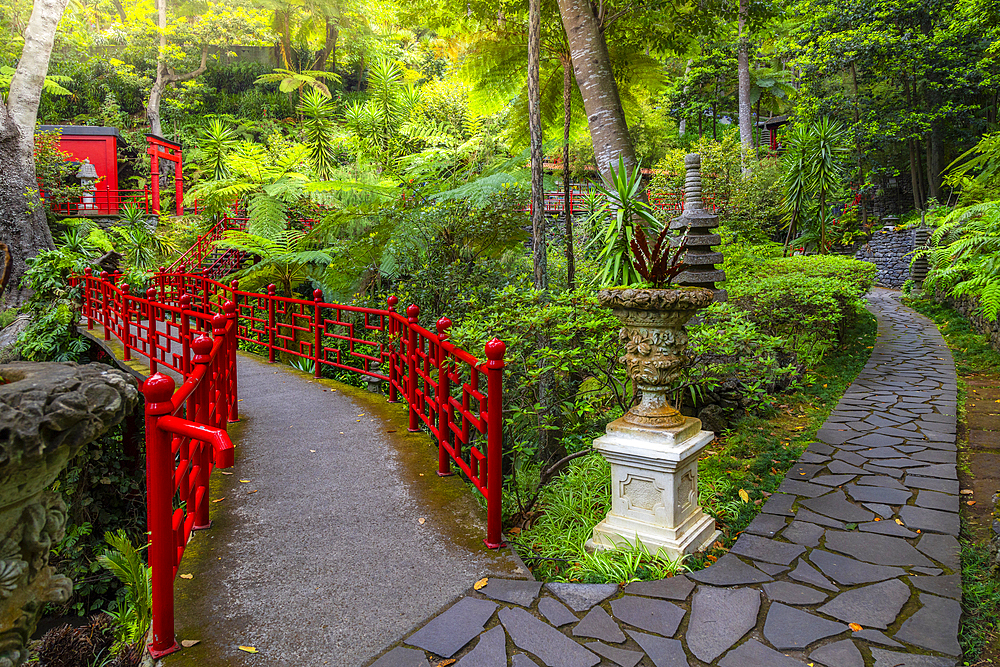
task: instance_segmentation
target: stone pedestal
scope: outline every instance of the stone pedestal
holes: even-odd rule
[[[608,425],[607,434],[594,440],[594,447],[610,463],[612,507],[605,519],[594,528],[592,539],[587,542],[587,549],[610,549],[627,541],[633,545],[638,539],[653,555],[661,548],[673,558],[704,549],[712,543],[718,535],[714,519],[703,512],[698,503],[698,456],[702,449],[714,439],[712,432],[701,430],[701,420],[686,417],[682,425],[672,428],[645,427],[628,423],[620,419]]]

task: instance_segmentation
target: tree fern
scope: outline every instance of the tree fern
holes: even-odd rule
[[[253,198],[250,202],[248,208],[248,218],[247,229],[250,234],[271,238],[275,237],[284,230],[287,224],[287,211],[286,206],[280,199],[265,194]]]
[[[119,625],[118,640],[120,644],[136,645],[144,641],[150,625],[152,612],[151,569],[146,564],[123,530],[113,533],[109,532],[105,533],[105,542],[111,547],[98,557],[98,562],[124,584],[126,593],[116,601],[114,608],[108,612]]]

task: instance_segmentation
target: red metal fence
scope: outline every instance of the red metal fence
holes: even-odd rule
[[[155,658],[178,649],[173,632],[173,583],[190,531],[208,527],[208,478],[214,468],[233,465],[232,446],[225,432],[226,423],[237,419],[236,341],[276,362],[278,355],[312,361],[314,377],[321,377],[323,366],[357,373],[387,384],[389,402],[407,401],[410,431],[417,431],[423,423],[438,442],[440,475],[450,475],[454,463],[487,499],[487,547],[501,547],[502,429],[502,384],[505,344],[495,338],[486,345],[484,361],[448,342],[449,319],[439,319],[433,332],[419,325],[419,308],[411,304],[404,315],[396,313],[397,297],[389,297],[387,310],[326,303],[317,289],[312,300],[278,296],[272,284],[264,294],[240,290],[236,280],[227,286],[202,274],[159,272],[144,296],[133,295],[128,284],[115,285],[117,276],[87,272],[74,280],[82,287],[82,315],[89,329],[99,322],[108,341],[112,335],[122,343],[125,361],[137,354],[148,359],[151,375],[143,387],[146,403],[148,518],[153,589],[153,642],[149,650]],[[176,372],[186,379],[178,391],[170,377],[156,371],[162,367]]]
[[[99,189],[81,197],[79,201],[62,203],[53,203],[50,208],[55,213],[68,216],[92,216],[119,215],[127,204],[137,205],[144,212],[149,214],[151,207],[151,195],[149,189],[111,190],[103,190]]]

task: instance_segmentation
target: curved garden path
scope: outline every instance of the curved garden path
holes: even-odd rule
[[[870,309],[878,319],[879,337],[869,361],[780,487],[728,554],[703,571],[658,581],[632,584],[621,591],[617,585],[549,584],[493,578],[480,592],[472,590],[372,663],[372,667],[425,667],[444,658],[458,657],[457,667],[590,667],[596,665],[675,667],[789,667],[816,664],[832,667],[942,667],[955,665],[961,650],[957,640],[961,593],[959,566],[959,490],[956,467],[956,378],[951,354],[933,323],[898,303],[898,292],[877,289],[869,297]]]

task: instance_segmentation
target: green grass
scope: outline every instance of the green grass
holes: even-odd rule
[[[530,527],[511,536],[522,558],[540,580],[620,583],[661,578],[680,570],[696,570],[707,566],[726,551],[759,510],[766,497],[777,488],[789,467],[793,464],[866,363],[878,332],[875,318],[865,311],[847,340],[851,341],[844,349],[833,352],[809,374],[808,385],[791,394],[781,396],[770,418],[748,417],[715,441],[707,450],[699,465],[699,498],[705,510],[717,520],[723,530],[717,547],[706,553],[691,555],[679,562],[641,548],[618,549],[589,555],[582,548],[595,526],[610,509],[610,471],[605,461],[596,453],[572,462],[563,474],[544,489],[539,504],[539,516]],[[740,489],[747,493],[749,502],[741,500]]]
[[[980,657],[990,644],[995,641],[997,634],[997,623],[1000,618],[1000,580],[997,576],[989,544],[976,543],[968,538],[963,521],[963,538],[961,542],[961,560],[963,597],[962,602],[963,614],[959,631],[959,639],[966,665],[981,664],[993,664],[993,662],[979,662]]]
[[[928,317],[935,322],[952,351],[956,366],[957,373],[962,376],[974,375],[989,370],[1000,371],[1000,353],[990,347],[988,338],[976,332],[961,314],[950,308],[929,300],[905,300],[907,305]]]

